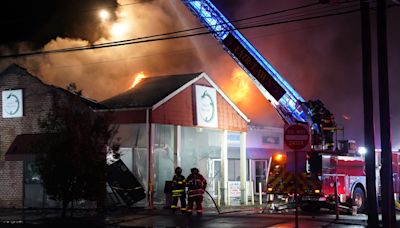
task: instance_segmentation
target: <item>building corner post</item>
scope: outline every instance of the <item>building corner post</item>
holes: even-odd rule
[[[241,132],[240,135],[240,178],[241,186],[240,184],[241,193],[241,197],[240,201],[242,205],[247,205],[247,183],[246,185],[247,179],[247,167],[246,147],[246,139],[247,133],[245,132]]]
[[[221,184],[220,189],[221,187],[221,193],[222,197],[221,197],[223,205],[227,205],[228,199],[228,193],[227,195],[228,187],[228,144],[227,142],[228,134],[227,130],[224,130],[222,135],[221,150]]]

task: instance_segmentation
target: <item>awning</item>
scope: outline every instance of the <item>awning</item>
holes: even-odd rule
[[[54,134],[22,134],[16,136],[13,142],[7,151],[5,155],[5,160],[8,161],[34,161],[35,157],[33,150],[32,152],[32,148],[35,144],[35,143],[41,140],[47,139],[47,141],[50,135],[50,137]]]

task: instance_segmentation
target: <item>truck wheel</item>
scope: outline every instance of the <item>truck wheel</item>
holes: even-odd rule
[[[366,203],[365,194],[362,188],[358,187],[356,187],[353,192],[353,205],[357,206],[357,211],[358,213],[362,213],[365,212]]]

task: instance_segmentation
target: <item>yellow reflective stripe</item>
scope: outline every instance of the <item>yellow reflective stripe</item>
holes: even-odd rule
[[[173,209],[178,207],[175,205],[171,205],[171,209],[172,207]]]
[[[181,211],[186,211],[188,209],[186,208],[181,208]]]
[[[178,184],[183,184],[183,182],[182,181],[178,181]]]
[[[179,193],[184,192],[184,189],[180,189],[176,190],[172,190],[172,193],[176,193],[174,192]]]

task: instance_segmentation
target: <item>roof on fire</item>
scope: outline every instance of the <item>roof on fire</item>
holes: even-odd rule
[[[189,82],[195,79],[201,75],[201,73],[196,73],[192,74],[173,75],[163,76],[159,76],[144,78],[133,88],[127,91],[115,96],[105,100],[100,103],[110,109],[131,108],[146,108],[151,107],[163,99]]]
[[[155,109],[181,91],[194,83],[201,78],[206,79],[228,103],[248,122],[251,122],[239,109],[223,92],[211,79],[207,74],[203,72],[198,73],[177,75],[159,76],[144,78],[133,88],[120,94],[100,102],[100,104],[108,109],[112,109],[116,110],[121,109],[133,109],[150,108]]]

